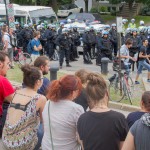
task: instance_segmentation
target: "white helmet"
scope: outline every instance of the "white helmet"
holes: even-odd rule
[[[37,28],[37,30],[40,30],[42,28],[41,25],[38,25]]]
[[[67,23],[71,23],[72,22],[71,19],[67,19]]]
[[[135,21],[135,19],[131,19],[131,22],[134,23]]]
[[[127,19],[122,19],[122,23],[126,23],[127,21]]]
[[[87,26],[85,29],[86,32],[89,32],[90,30],[89,26],[88,28]]]
[[[140,25],[144,25],[144,21],[142,19],[140,22]]]

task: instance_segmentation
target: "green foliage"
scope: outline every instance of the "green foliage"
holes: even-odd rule
[[[63,5],[65,4],[69,4],[72,3],[72,0],[58,0],[59,3]]]
[[[90,11],[92,13],[98,13],[98,8],[92,7]]]
[[[105,6],[101,6],[100,8],[100,12],[108,12],[108,8]]]

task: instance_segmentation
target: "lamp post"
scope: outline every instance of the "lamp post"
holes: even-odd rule
[[[9,23],[8,12],[6,0],[4,0],[5,7],[6,13],[6,20],[8,27],[8,31],[9,29]]]

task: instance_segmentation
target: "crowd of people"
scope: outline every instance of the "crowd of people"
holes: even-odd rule
[[[150,126],[149,117],[150,119],[150,91],[143,92],[140,103],[141,109],[140,111],[130,113],[126,119],[122,113],[112,110],[108,107],[109,99],[109,94],[106,82],[100,74],[83,69],[78,70],[74,75],[63,75],[60,79],[49,81],[44,75],[48,73],[49,66],[50,62],[48,57],[44,56],[40,56],[36,58],[33,65],[25,65],[21,67],[23,74],[22,88],[14,88],[6,77],[11,62],[8,55],[4,52],[0,52],[0,130],[2,141],[2,145],[1,149],[14,150],[37,150],[41,148],[44,150],[86,150],[135,150],[146,150],[150,149],[150,145],[148,140],[150,136],[149,130]],[[8,107],[5,107],[5,103],[7,103]]]
[[[64,23],[61,22],[59,28],[56,28],[56,25],[50,24],[46,24],[42,23],[35,28],[31,23],[25,24],[23,28],[20,26],[19,22],[15,22],[15,30],[11,29],[8,32],[8,28],[5,24],[1,26],[0,38],[0,42],[3,46],[3,50],[8,49],[8,53],[10,57],[12,63],[11,65],[13,69],[13,52],[12,48],[17,46],[18,47],[23,47],[23,51],[31,54],[32,59],[33,61],[39,56],[44,54],[48,56],[50,60],[54,59],[54,54],[56,49],[58,50],[57,53],[59,53],[59,64],[62,69],[64,60],[65,57],[67,67],[71,67],[70,61],[76,61],[79,56],[78,51],[78,46],[83,45],[83,62],[86,64],[92,64],[92,59],[96,59],[96,65],[101,65],[101,59],[104,57],[108,57],[111,61],[118,53],[118,38],[116,25],[114,22],[111,26],[106,24],[103,28],[94,29],[92,25],[87,26],[82,34],[79,33],[77,25],[72,25],[71,20],[67,22],[70,24],[66,27]],[[150,28],[144,25],[144,21],[140,20],[139,27],[135,24],[135,19],[131,19],[131,21],[128,25],[128,27],[126,30],[127,19],[123,19],[122,44],[123,45],[128,38],[132,39],[133,43],[129,50],[129,55],[136,58],[141,46],[144,39],[148,40],[147,50],[147,54],[150,55]],[[134,64],[133,60],[129,60],[132,65],[132,71],[134,71]],[[33,51],[29,52],[30,46]]]
[[[0,51],[0,135],[2,138],[3,148],[9,150],[38,150],[41,146],[43,150],[77,150],[81,149],[88,150],[134,150],[132,149],[146,150],[150,149],[150,145],[148,141],[149,137],[150,117],[150,91],[144,92],[141,98],[140,107],[141,105],[141,111],[130,113],[127,118],[122,114],[112,110],[108,107],[109,99],[109,95],[106,82],[101,75],[93,72],[82,69],[76,72],[75,75],[66,75],[57,80],[49,81],[44,75],[48,74],[51,61],[57,45],[59,47],[59,64],[61,69],[63,67],[64,57],[66,60],[66,66],[71,68],[70,61],[76,61],[78,57],[78,51],[77,47],[83,42],[83,60],[85,64],[92,64],[92,59],[96,59],[96,64],[101,66],[101,59],[106,56],[111,60],[118,55],[118,39],[116,25],[106,26],[102,29],[95,31],[92,26],[86,28],[83,34],[79,34],[76,26],[65,28],[63,23],[60,24],[60,28],[57,30],[55,25],[50,24],[46,27],[40,23],[35,30],[31,24],[25,25],[22,29],[17,21],[16,24],[16,30],[10,29],[5,24],[1,28],[1,34],[2,51]],[[122,46],[120,50],[120,57],[124,64],[124,68],[129,75],[130,63],[132,66],[132,70],[134,70],[135,61],[138,69],[135,84],[139,84],[138,78],[142,71],[143,67],[148,70],[148,77],[147,81],[150,82],[150,66],[149,62],[150,52],[150,29],[145,27],[143,21],[140,22],[140,26],[137,30],[134,18],[132,19],[126,31],[124,28],[122,35]],[[27,64],[21,67],[23,74],[22,86],[18,88],[12,86],[10,82],[6,77],[8,69],[14,67],[13,57],[14,55],[13,50],[18,47],[23,47],[23,51],[31,54],[32,61],[32,65]],[[123,29],[128,20],[123,19]],[[32,51],[28,52],[31,47]]]

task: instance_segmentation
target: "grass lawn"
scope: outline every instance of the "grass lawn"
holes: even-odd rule
[[[100,15],[100,16],[102,19],[106,24],[110,22],[114,22],[116,18],[116,16],[108,15]]]
[[[8,70],[7,77],[10,81],[14,81],[20,83],[22,83],[23,78],[23,74],[21,70],[18,65],[19,64],[15,64],[15,68],[13,69]],[[57,78],[59,78],[65,74],[61,72],[58,72]],[[50,74],[49,74],[45,76],[48,77],[46,78],[50,79]]]

